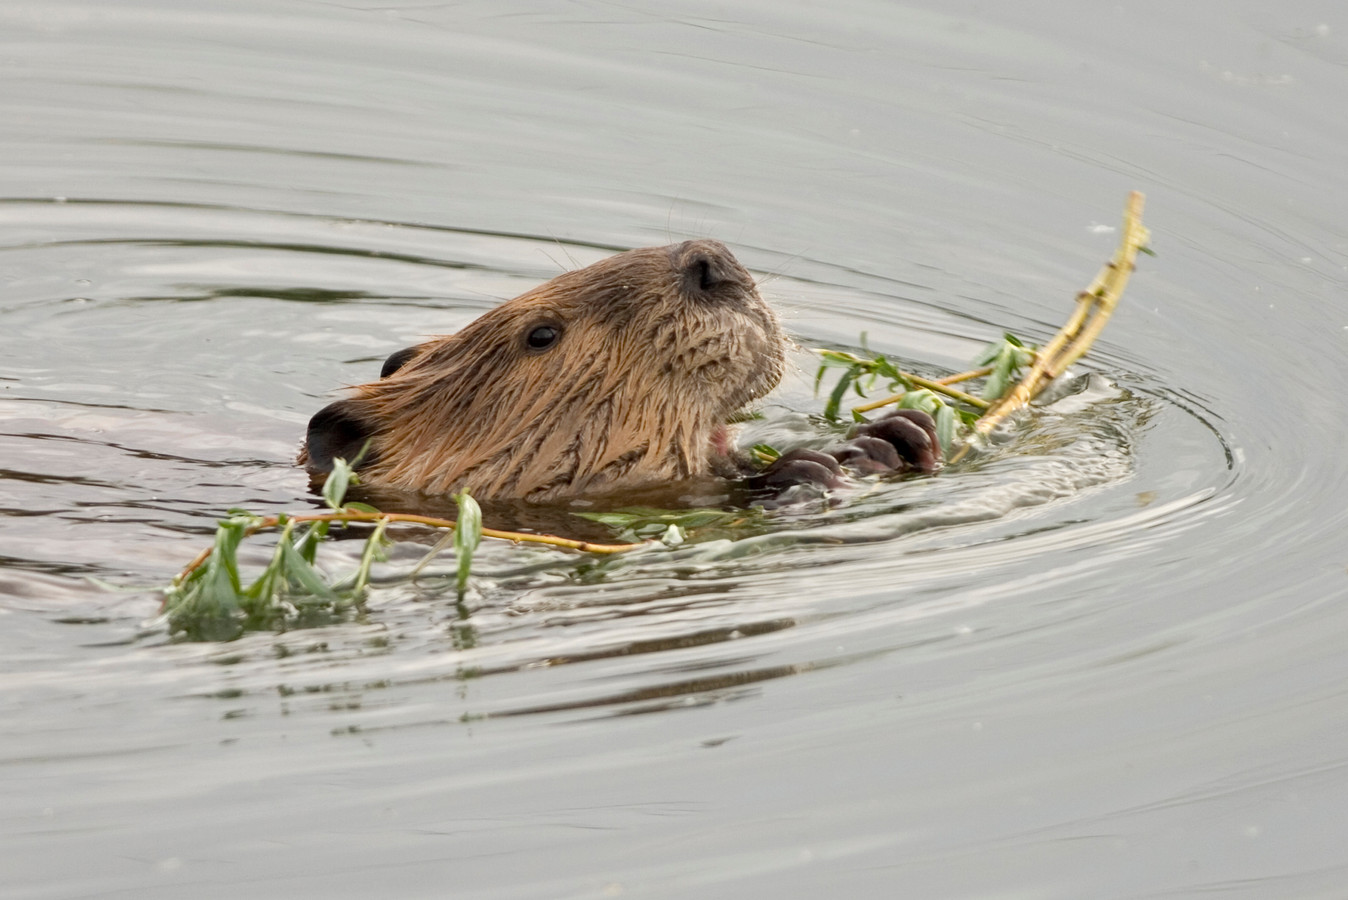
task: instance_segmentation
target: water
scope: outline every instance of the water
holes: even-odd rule
[[[1,883],[5,897],[445,895],[473,897],[909,896],[940,898],[1341,897],[1348,881],[1342,811],[1348,798],[1346,479],[1341,461],[1348,241],[1342,222],[1348,20],[1336,4],[973,4],[614,4],[110,3],[50,1],[0,4],[0,509]],[[1032,434],[957,472],[868,492],[834,513],[797,512],[763,535],[603,561],[497,546],[485,548],[469,602],[456,607],[441,580],[381,586],[357,621],[222,644],[175,644],[144,628],[157,598],[98,586],[161,584],[203,546],[223,509],[294,510],[310,502],[292,458],[305,422],[338,385],[367,379],[389,351],[460,326],[497,301],[614,250],[707,235],[730,243],[805,345],[870,345],[920,365],[956,369],[1002,329],[1042,340],[1114,245],[1118,210],[1128,190],[1145,190],[1154,245],[1072,395],[1039,416]],[[817,408],[802,370],[773,397],[751,435],[804,439],[801,412]],[[409,565],[424,547],[407,542],[394,560]]]

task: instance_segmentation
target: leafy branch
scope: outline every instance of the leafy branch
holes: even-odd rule
[[[1141,222],[1145,196],[1139,192],[1131,192],[1125,209],[1120,245],[1089,286],[1077,295],[1077,307],[1069,320],[1039,353],[1028,374],[1008,392],[1003,395],[998,403],[981,417],[973,428],[978,437],[986,436],[1009,415],[1030,403],[1048,384],[1088,351],[1111,317],[1136,265],[1138,253],[1153,254],[1148,245],[1151,234]]]
[[[1141,223],[1144,195],[1133,191],[1125,209],[1120,246],[1091,284],[1077,296],[1077,308],[1062,329],[1041,349],[1031,347],[1009,333],[990,345],[972,362],[972,370],[932,380],[901,369],[882,355],[866,357],[829,349],[815,350],[822,360],[816,376],[816,393],[830,368],[844,369],[824,405],[823,416],[836,422],[849,388],[860,397],[882,380],[889,395],[852,407],[851,418],[865,422],[864,413],[890,405],[924,410],[933,416],[944,454],[956,462],[968,452],[971,442],[986,436],[1011,414],[1029,404],[1046,386],[1089,350],[1112,314],[1124,290],[1139,253],[1148,253],[1149,232]],[[981,377],[983,384],[979,397],[953,387]]]
[[[323,496],[330,512],[260,516],[235,508],[219,523],[213,544],[190,562],[166,588],[161,610],[171,634],[180,634],[192,640],[232,640],[248,630],[277,630],[334,619],[362,605],[375,563],[386,560],[389,527],[396,524],[425,526],[449,531],[458,561],[456,585],[460,599],[466,591],[473,555],[482,537],[543,544],[599,554],[617,553],[642,547],[648,543],[606,544],[482,528],[479,504],[465,491],[455,496],[459,509],[457,520],[409,514],[384,513],[367,504],[344,501],[346,490],[359,481],[351,466],[339,458],[324,485]],[[354,572],[332,579],[316,566],[317,552],[333,525],[372,524]],[[271,560],[245,588],[237,552],[245,537],[272,530],[279,532]],[[443,549],[443,540],[415,567],[413,575]]]

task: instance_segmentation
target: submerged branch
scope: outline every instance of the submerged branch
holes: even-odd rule
[[[454,530],[457,523],[448,519],[410,514],[341,510],[333,512],[260,517],[243,532],[245,537],[276,528],[286,522],[305,523],[348,523],[417,524],[439,529]],[[594,543],[549,535],[515,532],[481,528],[481,536],[521,543],[534,543],[599,554],[617,554],[648,546],[651,542],[615,544]],[[173,579],[173,586],[181,584],[196,570],[208,560],[214,548],[207,547]]]

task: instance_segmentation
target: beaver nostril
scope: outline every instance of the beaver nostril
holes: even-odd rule
[[[701,290],[709,291],[721,282],[716,278],[709,260],[705,258],[698,258],[690,264],[690,280],[696,282]]]
[[[709,294],[723,287],[731,286],[743,289],[752,289],[752,280],[731,254],[719,243],[703,241],[690,241],[674,248],[674,258],[676,266],[681,269],[689,292],[696,294]]]

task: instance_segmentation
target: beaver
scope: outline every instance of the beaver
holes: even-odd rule
[[[548,502],[712,475],[752,478],[751,488],[769,490],[802,481],[833,488],[845,477],[842,465],[859,472],[934,468],[935,432],[929,424],[894,415],[875,423],[885,434],[859,434],[836,452],[793,450],[759,473],[735,453],[727,421],[775,387],[783,375],[789,343],[774,312],[762,299],[750,274],[720,241],[693,240],[672,245],[627,251],[557,277],[485,313],[458,332],[400,350],[386,359],[378,380],[356,386],[352,396],[329,404],[311,418],[300,460],[316,483],[322,483],[337,457],[354,460],[365,484],[441,495],[465,489],[480,499]]]

